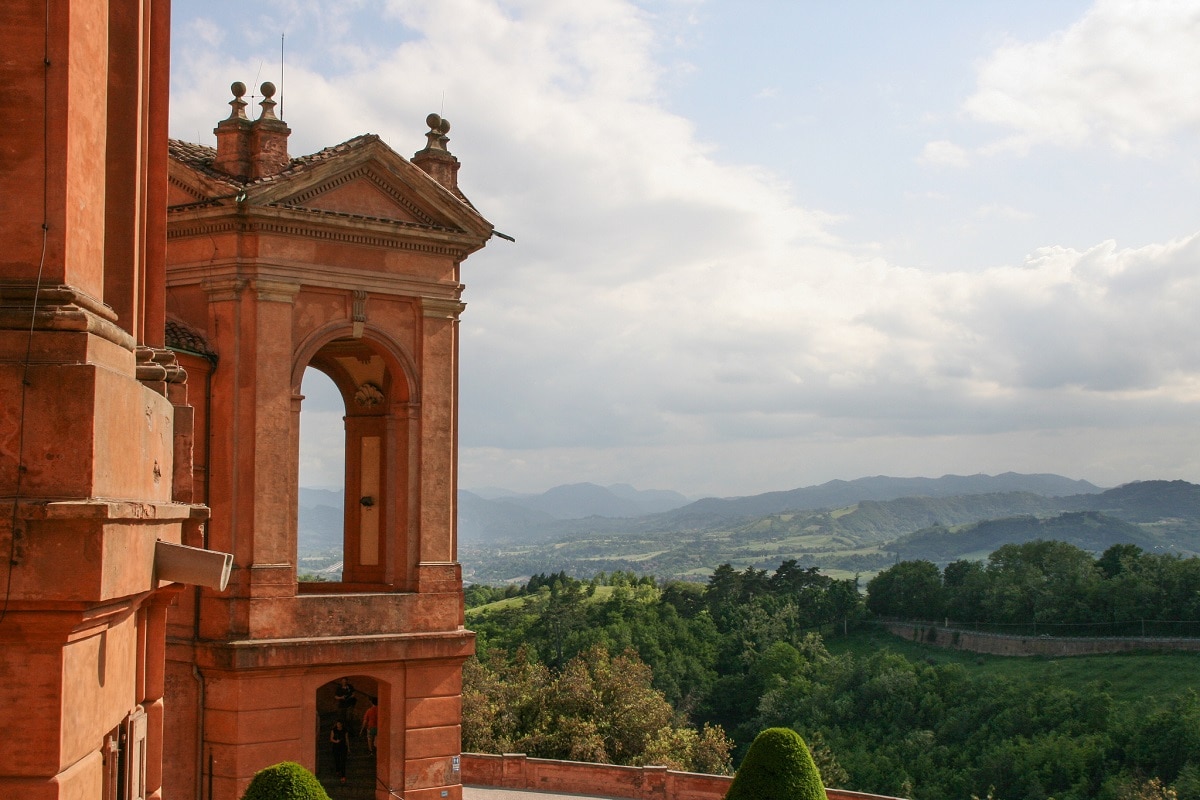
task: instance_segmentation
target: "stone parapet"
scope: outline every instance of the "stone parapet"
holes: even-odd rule
[[[732,777],[675,771],[661,766],[636,767],[530,758],[523,754],[496,755],[463,753],[461,760],[461,778],[464,785],[532,791],[590,794],[601,793],[605,796],[633,800],[722,800],[732,782]],[[828,800],[898,800],[885,796],[826,788]]]

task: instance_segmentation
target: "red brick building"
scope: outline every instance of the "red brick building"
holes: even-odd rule
[[[181,585],[166,580],[158,549],[198,535],[207,510],[191,498],[191,423],[186,375],[164,346],[169,5],[165,0],[46,2],[6,2],[0,25],[0,309],[0,728],[7,732],[0,756],[0,797],[25,799],[157,797],[161,780],[164,703],[164,643],[167,609]]]
[[[171,141],[166,308],[173,329],[204,341],[211,358],[179,354],[193,377],[210,371],[206,402],[196,401],[198,423],[208,431],[206,449],[197,449],[196,470],[212,513],[206,546],[235,554],[230,591],[190,590],[171,613],[167,667],[168,785],[172,797],[186,796],[193,785],[213,786],[213,798],[235,798],[258,768],[288,758],[315,769],[329,765],[328,727],[335,715],[333,687],[344,676],[357,689],[352,731],[370,696],[378,698],[382,725],[374,768],[380,798],[390,790],[412,798],[457,796],[461,663],[473,650],[472,634],[463,629],[462,586],[455,545],[456,404],[460,263],[489,239],[492,229],[456,187],[457,161],[446,149],[448,123],[431,114],[426,148],[407,161],[371,134],[293,160],[287,154],[288,127],[274,116],[274,87],[264,84],[262,110],[252,123],[245,115],[244,86],[235,83],[231,114],[217,125],[216,149]],[[346,490],[342,580],[336,583],[298,583],[296,521],[301,383],[306,367],[331,377],[345,404]]]
[[[461,261],[484,244],[493,230],[456,188],[458,162],[446,149],[448,125],[431,115],[427,147],[405,160],[371,135],[293,160],[270,96],[252,121],[239,95],[218,127],[216,150],[167,140],[170,0],[24,0],[6,4],[0,27],[0,358],[0,727],[9,733],[0,758],[0,796],[33,799],[238,798],[256,769],[287,758],[321,770],[328,753],[321,726],[336,712],[333,685],[342,676],[381,704],[379,754],[366,768],[375,797],[459,797],[460,667],[473,642],[464,628],[455,536],[457,345]],[[296,582],[296,507],[301,377],[309,366],[331,377],[345,401],[346,504],[343,581],[324,585]],[[178,565],[179,544],[232,555],[232,574],[223,592],[225,557],[192,572]]]

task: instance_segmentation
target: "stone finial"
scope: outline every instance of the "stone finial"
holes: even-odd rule
[[[228,102],[232,110],[228,119],[248,119],[245,110],[247,102],[242,99],[247,91],[246,85],[243,82],[237,81],[232,83],[230,89],[235,98]]]
[[[252,124],[245,112],[247,103],[243,98],[247,90],[245,83],[238,81],[231,84],[230,89],[235,97],[229,103],[232,109],[229,117],[219,122],[214,130],[217,140],[217,152],[212,167],[226,174],[241,179],[247,178],[250,174],[249,133]]]
[[[249,153],[251,164],[249,177],[255,180],[279,174],[290,166],[290,158],[287,151],[287,147],[290,130],[286,124],[275,115],[276,102],[274,98],[277,90],[275,85],[269,81],[261,84],[260,89],[264,99],[260,102],[261,114],[252,124],[249,145]]]
[[[278,119],[274,110],[277,104],[273,98],[277,90],[275,85],[272,82],[268,81],[261,84],[260,89],[264,99],[260,103],[261,110],[260,119]]]
[[[445,187],[453,191],[457,189],[457,174],[459,166],[458,159],[451,154],[447,147],[450,122],[435,113],[427,115],[426,122],[430,129],[426,136],[428,146],[415,154],[412,161]]]
[[[448,133],[450,129],[450,122],[434,112],[426,117],[426,123],[431,130],[426,134],[427,142],[427,150],[438,150],[449,153],[447,146],[449,140]]]

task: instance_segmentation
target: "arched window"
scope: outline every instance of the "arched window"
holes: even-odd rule
[[[319,464],[328,469],[334,461],[332,455],[339,450],[343,457],[342,510],[342,569],[332,582],[300,582],[301,592],[407,590],[412,579],[408,572],[411,542],[409,535],[412,462],[410,443],[416,439],[412,429],[416,423],[407,359],[399,350],[364,337],[342,336],[317,345],[303,372],[299,409],[300,448],[297,472],[301,487]],[[310,373],[319,373],[332,387],[319,390],[328,394],[308,396],[309,386],[320,387],[323,381]],[[334,428],[334,409],[341,409],[341,419]],[[298,536],[305,537],[305,525],[297,523]]]
[[[301,389],[303,400],[300,414],[298,516],[297,574],[300,581],[341,581],[344,553],[345,458],[345,403],[334,381],[319,370],[310,367],[305,369]]]

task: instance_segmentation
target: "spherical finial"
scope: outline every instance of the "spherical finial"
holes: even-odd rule
[[[439,125],[437,126],[437,130],[444,135],[448,133],[450,129],[450,123],[446,118],[442,118]]]
[[[241,98],[246,94],[247,88],[245,84],[241,81],[233,82],[230,87],[232,94],[237,98]]]
[[[426,119],[426,123],[431,130],[437,130],[442,122],[441,117],[435,113],[430,113]]]
[[[269,81],[261,83],[260,90],[263,96],[267,98],[273,98],[277,90],[275,85],[272,82]]]

